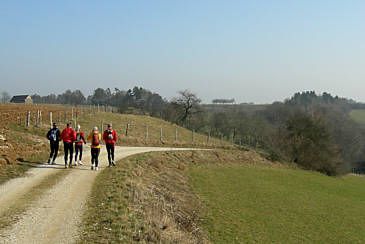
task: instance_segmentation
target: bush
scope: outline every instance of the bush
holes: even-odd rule
[[[292,161],[307,169],[318,171],[330,175],[337,175],[345,173],[345,169],[342,162],[343,162],[339,151],[329,130],[329,126],[325,119],[317,115],[311,115],[307,113],[298,111],[289,117],[286,124],[286,129],[283,140],[286,153]]]

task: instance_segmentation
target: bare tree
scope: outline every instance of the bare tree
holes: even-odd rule
[[[199,112],[199,104],[201,103],[201,99],[198,98],[196,94],[188,90],[183,90],[185,91],[180,91],[178,92],[179,96],[172,99],[172,103],[176,104],[180,107],[182,112],[180,121],[183,123],[191,116],[194,114]]]
[[[4,103],[8,102],[10,99],[11,98],[10,95],[7,91],[3,91],[1,94],[1,102]]]

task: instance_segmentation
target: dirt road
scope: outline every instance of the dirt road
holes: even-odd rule
[[[98,172],[90,170],[90,152],[89,148],[85,148],[83,161],[86,165],[71,169],[69,173],[59,182],[53,186],[28,208],[24,214],[18,218],[17,222],[5,230],[0,230],[0,243],[72,243],[76,241],[79,235],[79,229],[78,229],[85,206],[86,200],[90,193],[92,185],[99,171],[107,166],[107,155],[104,147],[101,151]],[[14,179],[0,186],[0,214],[4,212],[14,202],[25,193],[38,184],[46,177],[55,173],[60,170],[65,170],[62,157],[58,157],[56,161],[57,165],[43,165],[37,168],[30,170],[28,176],[20,178]],[[122,158],[135,154],[156,151],[187,150],[194,150],[192,149],[183,149],[147,147],[116,147],[115,154],[116,161]]]

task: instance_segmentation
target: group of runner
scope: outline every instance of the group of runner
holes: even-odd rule
[[[72,128],[70,123],[67,123],[67,127],[61,132],[58,128],[56,123],[53,123],[53,128],[48,131],[47,137],[50,142],[50,146],[51,152],[48,160],[48,164],[55,164],[55,160],[58,154],[60,140],[64,142],[64,152],[65,168],[72,168],[73,153],[75,150],[75,166],[79,165],[83,165],[82,160],[83,144],[86,144],[85,134],[81,130],[80,125],[77,125],[76,130]],[[102,137],[97,127],[94,127],[87,139],[90,141],[91,155],[91,170],[98,170],[98,166],[100,150],[101,146],[100,145],[102,138],[105,142],[108,154],[109,167],[116,165],[114,159],[114,154],[115,144],[117,140],[117,135],[116,131],[112,129],[112,124],[108,124],[108,128],[104,132]]]

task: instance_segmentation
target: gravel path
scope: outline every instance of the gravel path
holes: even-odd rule
[[[49,190],[30,206],[28,210],[21,216],[19,216],[19,220],[6,230],[0,230],[0,243],[73,243],[78,239],[79,233],[78,227],[80,223],[83,212],[85,208],[85,204],[95,178],[100,171],[108,165],[107,160],[107,154],[105,148],[102,148],[99,160],[99,172],[90,171],[90,156],[89,149],[85,147],[83,161],[86,166],[81,166],[71,169],[71,172]],[[19,197],[40,182],[47,176],[55,173],[63,168],[62,158],[59,157],[55,166],[44,165],[30,170],[28,176],[14,179],[0,186],[0,214],[4,211]],[[115,152],[115,157],[116,161],[122,158],[135,154],[156,151],[187,150],[193,150],[193,149],[142,147],[116,147]]]

